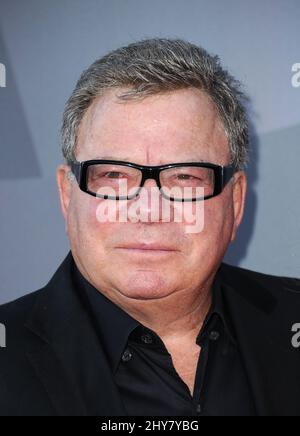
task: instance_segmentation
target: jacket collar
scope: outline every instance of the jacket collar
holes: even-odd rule
[[[28,352],[28,357],[47,392],[58,415],[65,416],[83,416],[89,414],[97,416],[113,415],[120,416],[126,415],[123,405],[120,400],[116,387],[110,375],[109,367],[97,336],[90,321],[88,313],[84,309],[79,297],[74,290],[73,275],[74,261],[70,251],[67,256],[45,288],[40,294],[25,326],[40,339],[39,344]],[[86,391],[79,391],[77,380],[82,380]],[[98,392],[105,392],[105,396],[99,398]]]
[[[81,296],[86,308],[89,312],[94,323],[95,327],[108,358],[110,366],[115,374],[120,363],[122,355],[127,344],[130,336],[134,330],[144,327],[139,322],[132,317],[88,282],[75,265],[74,270],[74,281],[77,291]]]
[[[253,272],[251,271],[222,264],[221,271],[222,288],[246,371],[252,391],[258,415],[263,416],[287,416],[299,414],[300,387],[299,367],[300,363],[300,355],[291,347],[291,327],[299,312],[299,296],[294,292],[286,292],[281,278]]]

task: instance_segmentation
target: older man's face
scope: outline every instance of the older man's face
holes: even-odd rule
[[[234,183],[229,183],[220,195],[204,202],[204,229],[198,233],[187,233],[186,222],[141,222],[100,222],[97,218],[97,208],[101,202],[112,201],[93,197],[81,191],[76,182],[69,182],[66,177],[69,167],[61,166],[58,170],[58,180],[62,206],[73,255],[80,269],[97,288],[120,297],[140,299],[162,298],[181,290],[196,289],[211,278],[223,257],[229,242],[234,239],[236,230],[242,217],[246,185],[244,172],[236,173]],[[179,162],[204,161],[226,166],[230,161],[228,141],[214,105],[206,95],[199,90],[187,89],[149,97],[141,101],[121,103],[116,97],[116,92],[120,93],[121,89],[108,92],[104,97],[97,99],[88,109],[80,126],[76,156],[79,161],[101,158],[111,158],[115,160],[126,160],[143,165],[156,165]],[[169,247],[173,251],[142,251],[119,248],[136,242],[157,243]],[[155,180],[146,180],[145,191],[156,185]],[[139,199],[128,200],[128,206]],[[171,201],[170,208],[177,206]],[[198,209],[195,202],[193,208]]]

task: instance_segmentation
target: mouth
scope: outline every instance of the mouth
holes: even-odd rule
[[[145,253],[149,252],[150,253],[165,253],[179,251],[175,249],[168,246],[156,243],[139,243],[137,244],[130,244],[122,246],[116,248],[124,250],[128,250],[132,252],[136,252]]]

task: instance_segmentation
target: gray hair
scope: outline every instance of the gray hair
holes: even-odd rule
[[[119,101],[136,100],[152,95],[175,90],[194,87],[203,90],[213,101],[217,109],[228,139],[232,164],[238,169],[242,169],[246,166],[248,155],[249,130],[246,109],[247,96],[241,89],[241,83],[221,66],[219,57],[211,55],[201,47],[180,39],[153,38],[139,41],[113,51],[97,60],[88,68],[81,75],[72,94],[66,104],[61,132],[63,154],[68,163],[75,159],[78,131],[83,116],[96,97],[100,96],[112,88],[130,88],[125,92],[118,95]]]

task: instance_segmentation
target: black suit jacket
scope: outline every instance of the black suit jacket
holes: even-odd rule
[[[55,415],[81,416],[88,414],[79,387],[79,379],[89,388],[90,396],[99,406],[99,416],[122,416],[126,415],[103,350],[90,318],[74,288],[72,281],[72,269],[75,263],[70,251],[67,256],[47,285],[42,289],[0,307],[0,322],[6,326],[7,340],[6,348],[0,348],[0,416]],[[272,276],[232,266],[222,263],[218,272],[224,294],[251,387],[258,415],[267,416],[281,416],[300,415],[300,348],[292,347],[292,326],[296,323],[300,323],[300,279]]]

